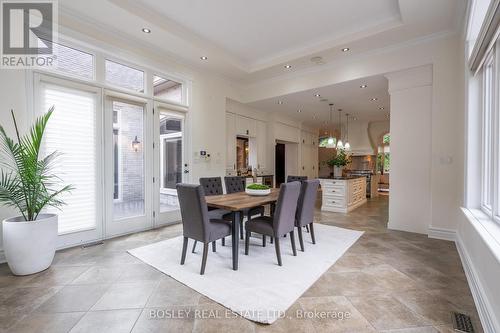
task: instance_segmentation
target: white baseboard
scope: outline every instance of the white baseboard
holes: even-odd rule
[[[446,229],[429,226],[428,231],[428,237],[438,239],[450,241],[456,241],[456,230]]]
[[[497,314],[494,313],[482,286],[479,276],[461,239],[458,233],[456,235],[456,244],[462,263],[473,298],[485,333],[493,333],[500,332],[500,323],[499,318],[496,318]]]

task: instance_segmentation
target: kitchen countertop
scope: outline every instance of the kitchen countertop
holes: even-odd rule
[[[319,177],[319,179],[334,180],[350,180],[360,178],[366,178],[363,176],[351,176],[347,177]]]

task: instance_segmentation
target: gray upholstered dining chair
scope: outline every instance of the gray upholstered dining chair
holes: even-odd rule
[[[301,181],[299,182],[307,180],[309,178],[306,176],[298,176],[288,175],[287,178],[287,182],[288,182]]]
[[[181,259],[181,266],[185,263],[187,249],[188,243],[188,239],[194,239],[203,243],[203,252],[201,269],[200,274],[204,275],[208,252],[208,247],[209,243],[213,244],[217,240],[225,237],[231,235],[231,222],[221,219],[210,219],[207,205],[205,199],[205,195],[202,186],[189,184],[177,184],[177,190],[183,226],[183,245]]]
[[[224,194],[223,193],[221,177],[206,177],[204,178],[199,178],[200,184],[203,188],[205,196],[218,195]],[[223,219],[229,221],[231,221],[232,216],[232,212],[226,210],[209,207],[208,209],[209,213],[209,219]],[[192,253],[194,253],[196,248],[197,242],[195,241],[192,249]],[[222,246],[225,246],[225,238],[222,238]],[[213,247],[215,253],[215,244],[214,242]]]
[[[302,227],[308,227],[309,232],[310,231],[312,243],[316,245],[315,239],[313,223],[315,204],[317,196],[317,191],[319,186],[319,182],[318,178],[313,180],[306,180],[301,183],[301,190],[298,202],[296,214],[295,226],[297,227],[298,235],[301,251],[304,252],[304,245],[302,231]]]
[[[224,181],[226,189],[226,193],[228,194],[240,192],[244,192],[246,187],[246,178],[239,176],[224,176]],[[264,206],[259,206],[257,207],[244,209],[241,215],[241,219],[239,224],[240,226],[240,238],[243,239],[243,217],[247,215],[247,220],[250,220],[252,216],[259,215],[263,216],[265,210]],[[265,240],[262,241],[265,243]]]
[[[245,255],[248,255],[250,235],[253,232],[273,237],[274,241],[278,265],[282,266],[281,252],[280,247],[280,238],[289,233],[294,257],[297,254],[294,235],[295,221],[295,217],[301,185],[299,181],[281,184],[278,200],[276,206],[275,212],[273,217],[266,216],[254,218],[247,222],[245,226],[246,231],[245,236]]]

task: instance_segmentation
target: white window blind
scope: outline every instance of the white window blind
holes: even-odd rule
[[[68,88],[49,83],[41,82],[40,87],[42,110],[47,110],[54,104],[55,109],[48,123],[45,135],[43,148],[45,152],[59,151],[62,155],[54,170],[65,184],[72,184],[75,188],[71,193],[65,194],[60,198],[68,204],[62,207],[62,211],[52,208],[46,210],[51,213],[59,214],[59,230],[60,234],[90,229],[96,226],[97,209],[96,204],[97,177],[96,166],[97,161],[96,136],[97,97],[95,93]]]

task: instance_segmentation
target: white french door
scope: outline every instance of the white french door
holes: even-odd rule
[[[34,74],[35,102],[35,117],[42,115],[51,107],[56,107],[47,125],[41,149],[42,157],[57,150],[61,155],[58,162],[54,164],[53,172],[59,177],[64,185],[71,184],[74,188],[71,192],[63,194],[58,198],[67,203],[59,209],[49,207],[45,209],[46,212],[58,214],[58,248],[87,243],[98,240],[103,239],[103,215],[102,174],[103,167],[102,130],[102,106],[101,89],[88,85],[40,74]]]
[[[146,229],[152,227],[153,223],[152,196],[152,150],[152,139],[150,133],[147,129],[151,127],[151,117],[148,113],[150,106],[146,99],[134,98],[115,97],[112,93],[106,91],[105,110],[105,177],[106,215],[105,236],[109,237]]]
[[[53,172],[59,176],[64,184],[72,184],[75,190],[60,197],[67,204],[60,210],[48,208],[46,212],[59,214],[59,229],[58,248],[88,243],[119,235],[180,221],[180,213],[175,185],[180,182],[189,182],[189,142],[186,133],[187,113],[184,109],[158,103],[153,110],[153,100],[115,92],[91,85],[44,74],[34,73],[34,84],[36,117],[42,115],[54,104],[55,110],[48,124],[42,148],[42,155],[58,150],[62,155]]]
[[[188,151],[186,143],[186,117],[184,112],[171,110],[166,106],[162,106],[157,104],[155,108],[154,127],[154,148],[154,180],[154,206],[155,226],[158,226],[175,222],[180,220],[180,214],[179,205],[177,197],[176,184],[189,181],[189,166],[187,162]]]

